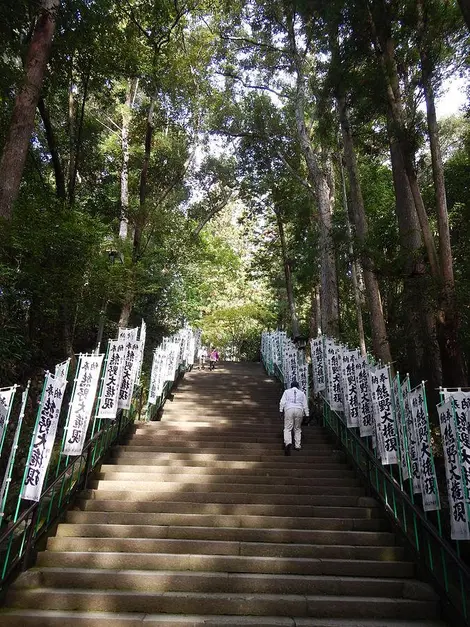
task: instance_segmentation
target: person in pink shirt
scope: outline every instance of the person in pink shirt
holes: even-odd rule
[[[209,370],[213,370],[215,368],[215,364],[219,359],[219,354],[216,348],[214,346],[211,351],[209,357]]]

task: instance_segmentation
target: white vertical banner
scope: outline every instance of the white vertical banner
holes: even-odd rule
[[[309,394],[308,387],[308,366],[305,359],[305,352],[302,350],[298,350],[297,358],[298,370],[298,381],[300,389],[304,392],[308,399]]]
[[[440,509],[440,503],[433,456],[432,451],[428,416],[426,406],[424,385],[422,383],[410,393],[411,407],[418,446],[418,460],[420,472],[421,490],[424,511],[430,511]]]
[[[12,386],[7,388],[0,389],[0,444],[2,443],[6,430],[8,424],[14,397],[17,385]]]
[[[157,348],[154,352],[151,373],[149,389],[148,404],[155,404],[157,399],[159,395],[157,391],[158,387],[158,378],[159,370],[161,370],[161,365],[163,361],[163,357],[164,353],[162,348]]]
[[[291,386],[293,380],[298,380],[298,351],[294,344],[290,340],[289,342],[287,352],[287,377],[284,382],[287,389]]]
[[[120,388],[118,399],[118,407],[126,410],[130,409],[134,385],[136,370],[136,363],[138,358],[139,342],[135,339],[129,338],[125,344],[125,349]]]
[[[180,342],[174,339],[172,341],[168,342],[167,346],[166,355],[166,370],[164,376],[164,381],[174,381],[175,379],[176,371],[178,367],[178,362],[180,347]]]
[[[0,517],[3,517],[4,513],[4,509],[8,494],[14,462],[18,448],[18,444],[24,417],[26,404],[29,391],[30,382],[28,382],[26,389],[23,391],[22,396],[21,406],[13,440],[0,492]]]
[[[407,437],[411,468],[411,474],[413,490],[414,494],[421,494],[421,482],[419,466],[418,445],[415,429],[411,403],[411,399],[409,387],[409,376],[403,382],[401,386],[403,401],[405,420],[406,437]]]
[[[395,464],[398,460],[397,453],[397,438],[392,407],[391,391],[388,366],[374,369],[371,375],[371,383],[373,390],[374,401],[376,405],[376,420],[377,440],[381,454],[382,462],[383,465]]]
[[[343,350],[342,355],[342,374],[344,397],[344,409],[348,427],[355,427],[359,426],[359,412],[358,389],[355,372],[355,363],[358,358],[358,354],[356,350],[353,351]]]
[[[77,456],[81,454],[85,440],[89,422],[93,408],[104,355],[81,355],[76,378],[76,382],[73,396],[69,410],[63,449],[61,454]]]
[[[189,366],[193,366],[194,364],[195,355],[196,351],[196,343],[195,338],[193,334],[192,333],[189,340],[188,351],[188,357],[187,362]]]
[[[144,320],[142,320],[139,337],[139,352],[138,359],[136,367],[136,374],[135,381],[137,385],[140,385],[141,374],[144,354],[145,349],[146,335],[146,324]]]
[[[311,350],[312,368],[314,395],[326,389],[325,372],[325,363],[323,345],[323,338],[319,337],[311,341]]]
[[[459,462],[457,438],[452,398],[437,405],[439,419],[443,445],[450,515],[451,538],[454,540],[470,540],[470,529],[468,511],[466,505],[463,485],[462,470]]]
[[[328,397],[331,408],[334,411],[343,411],[342,377],[341,376],[341,355],[342,349],[336,345],[332,340],[327,340],[326,344],[327,364],[328,390]]]
[[[65,381],[67,378],[69,367],[70,361],[70,357],[66,360],[56,365],[55,370],[54,376],[56,380],[60,380]]]
[[[97,413],[96,418],[103,419],[115,419],[118,407],[118,401],[124,357],[124,344],[118,340],[109,340],[108,349],[108,354],[101,393],[101,396]]]
[[[55,440],[64,392],[67,382],[62,379],[57,379],[50,373],[46,373],[43,397],[39,410],[39,414],[35,430],[33,434],[32,446],[27,464],[23,488],[21,495],[22,499],[31,500],[36,502],[40,500],[43,485],[50,460]]]
[[[450,390],[444,389],[443,392],[446,401],[450,394],[452,396],[456,427],[456,433],[460,455],[462,473],[462,477],[464,484],[464,489],[468,499],[470,496],[470,392],[458,390]]]
[[[359,428],[361,437],[371,436],[375,434],[375,428],[373,411],[369,380],[368,367],[367,361],[365,357],[359,356],[355,363],[355,372],[358,394],[358,402]]]
[[[409,457],[407,437],[406,436],[404,406],[401,387],[398,373],[397,376],[393,378],[392,387],[392,397],[394,408],[399,446],[399,459],[402,477],[403,480],[408,480],[410,477],[410,471],[411,465]]]
[[[126,342],[129,342],[136,341],[138,337],[138,334],[139,328],[137,327],[131,329],[125,328],[121,328],[121,326],[118,330],[118,340]]]

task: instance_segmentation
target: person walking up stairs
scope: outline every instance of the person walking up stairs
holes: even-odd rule
[[[167,401],[161,422],[137,424],[127,444],[115,447],[112,458],[99,469],[93,482],[66,516],[37,559],[35,567],[22,574],[8,592],[0,617],[0,626],[175,627],[189,626],[314,627],[439,627],[439,600],[432,589],[415,578],[415,567],[388,528],[375,501],[366,497],[362,486],[317,425],[306,427],[301,450],[287,459],[280,448],[278,402],[282,390],[257,364],[222,364],[214,372],[188,372],[171,402]]]

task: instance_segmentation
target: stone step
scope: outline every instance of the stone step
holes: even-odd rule
[[[139,466],[135,466],[135,472],[127,471],[121,472],[116,464],[113,469],[95,473],[96,481],[100,480],[128,482],[128,481],[147,482],[157,483],[165,482],[176,485],[183,483],[197,485],[195,481],[202,482],[203,486],[214,484],[231,484],[234,480],[233,473],[220,474],[215,468],[209,473],[206,468],[191,473],[174,471],[169,473],[166,468],[153,472],[141,472]],[[329,491],[343,486],[347,489],[360,486],[360,481],[352,476],[340,477],[319,477],[315,482],[315,475],[310,477],[298,477],[260,473],[255,472],[251,474],[237,474],[235,479],[237,485],[270,485],[296,487],[304,487],[318,489],[318,483]]]
[[[49,551],[38,553],[37,568],[49,567],[121,569],[150,570],[180,570],[191,571],[257,573],[312,575],[337,575],[381,577],[398,577],[413,578],[415,571],[414,563],[400,560],[390,561],[367,559],[363,560],[357,559],[268,557],[249,557],[220,555],[162,554],[145,553],[105,552],[91,553],[87,551]]]
[[[188,493],[203,493],[209,495],[213,493],[219,493],[223,489],[225,494],[232,493],[240,493],[247,494],[247,489],[253,490],[258,498],[262,495],[309,495],[346,496],[350,497],[364,495],[364,488],[350,485],[307,485],[298,485],[293,481],[284,485],[277,484],[275,479],[268,480],[257,483],[238,483],[238,478],[231,482],[227,480],[222,486],[219,482],[213,483],[205,478],[198,483],[194,483],[194,478],[189,482],[181,478],[177,481],[162,481],[156,476],[154,480],[141,480],[135,485],[136,479],[124,479],[114,480],[107,478],[89,481],[90,489],[107,491],[116,490],[125,492],[131,491],[135,494],[142,492],[159,495],[165,493],[183,494]]]
[[[342,559],[377,560],[383,559],[403,561],[404,552],[402,547],[381,545],[373,546],[336,545],[328,544],[323,545],[278,543],[274,542],[243,542],[215,540],[158,539],[140,538],[108,538],[100,537],[96,538],[64,537],[57,536],[48,539],[47,549],[53,551],[75,551],[151,553],[185,553],[211,555],[231,555],[267,557],[316,558]]]
[[[402,599],[382,597],[315,595],[288,595],[216,593],[164,592],[163,593],[107,590],[82,590],[68,589],[54,590],[39,588],[32,590],[11,590],[8,595],[9,606],[36,609],[50,609],[152,613],[207,614],[264,615],[271,616],[276,614],[299,617],[315,617],[408,618],[420,619],[435,617],[437,610],[437,602],[428,600]]]
[[[139,483],[133,490],[131,486],[125,490],[106,485],[112,482],[103,482],[104,486],[97,489],[86,490],[83,494],[84,498],[102,500],[114,500],[118,499],[125,502],[140,501],[152,502],[164,508],[166,504],[188,503],[201,504],[232,504],[263,505],[269,508],[277,505],[308,506],[353,507],[360,506],[365,497],[359,495],[303,494],[259,492],[246,492],[246,486],[242,492],[219,492],[206,490],[201,492],[187,492],[181,491],[169,493],[161,490],[157,487],[139,490]],[[269,499],[265,498],[269,493]]]
[[[318,530],[243,528],[237,527],[215,527],[138,525],[86,523],[84,524],[60,524],[57,529],[56,537],[105,538],[168,539],[201,540],[240,542],[322,544],[366,546],[390,546],[395,544],[395,534],[386,532]]]
[[[436,595],[430,587],[414,580],[395,578],[334,576],[326,575],[311,575],[217,572],[193,572],[173,570],[150,571],[85,568],[51,567],[49,568],[33,568],[21,575],[12,588],[19,591],[37,588],[75,589],[84,591],[93,589],[108,590],[163,592],[170,590],[174,592],[204,593],[209,590],[213,593],[241,593],[297,595],[323,595],[377,597],[436,601]]]
[[[114,499],[78,499],[77,506],[81,509],[87,511],[101,511],[155,513],[172,513],[217,515],[278,516],[332,518],[358,518],[362,519],[381,518],[381,513],[377,507],[367,507],[359,505],[355,507],[311,506],[303,505],[275,505],[267,503],[259,504],[250,504],[166,502],[164,503],[148,501],[123,501]]]
[[[182,459],[187,459],[196,455],[196,459],[209,459],[215,456],[219,459],[256,461],[263,459],[279,459],[283,454],[283,445],[281,441],[270,447],[255,446],[251,447],[239,447],[230,444],[218,445],[214,444],[198,445],[175,444],[163,442],[155,443],[148,442],[140,444],[132,440],[126,446],[126,452],[133,452],[157,454],[169,457],[178,456]],[[304,445],[300,451],[292,451],[292,455],[299,459],[305,458],[305,462],[312,463],[318,461],[330,459],[336,455],[325,448],[315,448]]]
[[[221,449],[213,449],[207,448],[205,452],[190,452],[187,448],[183,447],[175,448],[172,452],[171,447],[159,446],[134,446],[130,444],[123,449],[123,447],[116,447],[116,451],[115,455],[119,457],[120,455],[131,456],[133,453],[142,457],[144,453],[146,461],[162,459],[174,459],[196,461],[238,461],[272,463],[284,458],[284,453],[282,449],[282,444],[279,444],[277,452],[274,448],[264,452],[254,453],[233,451]],[[315,464],[323,462],[330,463],[328,460],[342,457],[341,453],[328,452],[311,454],[301,451],[292,451],[292,455],[295,459],[295,463]]]
[[[111,524],[134,525],[157,525],[215,527],[238,527],[246,529],[258,528],[269,529],[323,529],[349,531],[388,531],[387,522],[380,518],[367,519],[363,518],[326,518],[259,516],[237,515],[220,515],[216,516],[200,514],[144,513],[81,511],[69,510],[66,515],[66,522],[74,524]]]
[[[327,469],[338,470],[344,469],[344,465],[340,460],[340,456],[330,455],[330,462],[326,456],[320,460],[298,455],[297,451],[293,451],[292,456],[287,459],[280,451],[278,456],[259,456],[249,459],[244,455],[242,459],[240,455],[227,459],[222,455],[198,455],[189,453],[185,456],[175,453],[148,453],[144,455],[138,451],[127,451],[121,447],[121,451],[112,451],[112,459],[123,461],[127,464],[134,463],[130,460],[138,460],[138,463],[148,465],[155,461],[155,465],[178,465],[187,467],[200,465],[207,466],[239,469],[248,468],[264,469],[269,468],[287,469],[298,468],[309,470],[317,469],[329,470]]]
[[[298,464],[294,457],[286,461],[282,460],[277,464],[266,463],[248,464],[241,462],[222,462],[214,461],[209,464],[205,462],[189,462],[182,464],[176,460],[167,460],[151,465],[146,464],[146,459],[134,454],[128,459],[120,457],[115,459],[116,463],[103,465],[101,470],[116,470],[116,472],[134,472],[155,473],[169,476],[176,473],[180,476],[186,475],[193,476],[217,475],[218,476],[229,475],[233,477],[236,470],[236,477],[247,476],[266,476],[290,478],[319,479],[355,478],[355,473],[343,464],[339,462],[325,463],[312,465]]]
[[[191,435],[191,439],[186,441],[182,438],[168,438],[167,436],[159,434],[148,436],[143,435],[138,437],[134,435],[129,441],[127,446],[136,447],[155,447],[159,450],[163,450],[179,448],[185,451],[206,449],[211,450],[219,450],[222,452],[228,452],[227,449],[233,450],[239,452],[246,452],[250,454],[264,452],[271,447],[278,450],[281,439],[279,435],[271,440],[263,442],[248,442],[241,440],[236,442],[232,437],[228,441],[214,438],[209,440],[204,438],[195,439]],[[307,442],[303,437],[302,448],[310,455],[324,455],[331,454],[331,446],[326,443],[322,445],[315,442]]]
[[[147,615],[112,612],[80,612],[53,610],[0,610],[0,623],[6,627],[71,627],[136,627],[142,627],[144,619],[146,627],[299,627],[447,627],[440,621],[407,619],[401,620],[383,619],[361,619],[359,624],[356,619],[301,618],[297,617],[293,618],[274,616],[233,616],[195,615],[145,614]]]

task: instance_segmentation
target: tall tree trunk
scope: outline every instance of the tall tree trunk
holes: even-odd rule
[[[410,368],[418,379],[429,380],[432,386],[437,387],[442,384],[442,367],[436,333],[436,328],[430,291],[430,280],[426,273],[426,265],[421,253],[422,245],[421,230],[400,148],[392,132],[390,138],[390,149],[400,240],[403,258],[404,286],[403,306],[406,313],[405,325],[403,331],[410,361]],[[389,118],[389,125],[394,123]]]
[[[296,310],[293,288],[292,275],[290,263],[288,256],[285,235],[283,222],[281,216],[277,210],[274,210],[276,217],[280,239],[283,263],[285,278],[287,296],[291,320],[292,334],[294,338],[299,336],[299,325]]]
[[[129,166],[129,129],[131,114],[131,108],[132,94],[134,81],[129,80],[126,95],[126,99],[122,114],[121,140],[122,156],[121,181],[121,186],[120,199],[121,203],[120,210],[120,215],[119,238],[126,241],[128,234],[129,190],[128,186]]]
[[[438,281],[440,277],[440,269],[435,244],[420,189],[414,164],[414,154],[406,124],[399,78],[395,58],[395,47],[391,34],[391,25],[386,4],[382,1],[376,10],[380,10],[380,22],[377,24],[371,11],[369,13],[370,23],[375,50],[382,68],[389,111],[392,121],[389,125],[389,134],[396,135],[394,140],[401,153],[405,170],[421,228],[423,241],[425,247],[432,276]]]
[[[359,345],[362,356],[366,356],[367,352],[366,347],[363,321],[361,297],[359,287],[357,266],[354,251],[350,221],[349,216],[349,209],[347,196],[346,183],[343,166],[340,158],[339,160],[343,192],[343,202],[349,245],[349,254],[351,266],[351,276],[356,310]]]
[[[379,284],[376,276],[374,263],[367,251],[368,226],[361,186],[352,132],[347,109],[345,96],[339,96],[337,102],[342,134],[344,157],[350,190],[352,215],[356,236],[360,244],[363,275],[367,303],[370,313],[373,354],[384,363],[391,363],[392,359],[387,330],[383,310]]]
[[[122,307],[120,316],[119,321],[119,327],[127,327],[129,322],[130,315],[132,311],[133,303],[133,296],[129,294]]]
[[[88,96],[88,88],[91,70],[91,60],[87,69],[83,86],[83,92],[80,110],[80,116],[78,120],[78,126],[76,134],[74,138],[73,151],[74,154],[72,162],[71,175],[69,182],[69,202],[71,206],[75,198],[75,193],[81,148],[81,143],[84,120],[85,107]]]
[[[60,5],[60,0],[41,0],[39,4],[39,13],[26,56],[24,82],[16,97],[9,129],[0,161],[0,216],[6,219],[11,219],[13,205],[18,195],[32,131],[34,127],[35,113],[38,102],[46,68],[50,53],[56,22],[56,15]]]
[[[295,112],[297,133],[309,174],[309,178],[315,192],[319,221],[321,281],[322,329],[325,334],[335,337],[339,337],[339,309],[336,264],[332,234],[332,207],[333,201],[332,190],[328,182],[331,171],[331,157],[326,149],[321,159],[314,149],[309,137],[305,121],[305,81],[303,61],[297,49],[292,15],[286,15],[289,38],[290,52],[295,66],[296,80]]]
[[[424,91],[426,106],[428,133],[430,144],[439,237],[439,255],[442,281],[441,286],[438,319],[438,332],[446,384],[453,386],[465,386],[467,382],[466,364],[460,344],[459,337],[460,320],[456,301],[452,254],[443,163],[439,137],[439,131],[436,112],[434,91],[432,83],[433,68],[426,44],[426,12],[423,0],[417,0],[419,45],[421,66],[422,84]]]
[[[458,3],[462,12],[463,16],[468,28],[469,28],[470,31],[470,0],[458,0]]]
[[[43,123],[52,163],[53,167],[56,185],[56,193],[58,198],[62,200],[66,200],[67,196],[64,171],[60,157],[56,140],[48,108],[43,97],[41,97],[38,103],[38,107]]]

